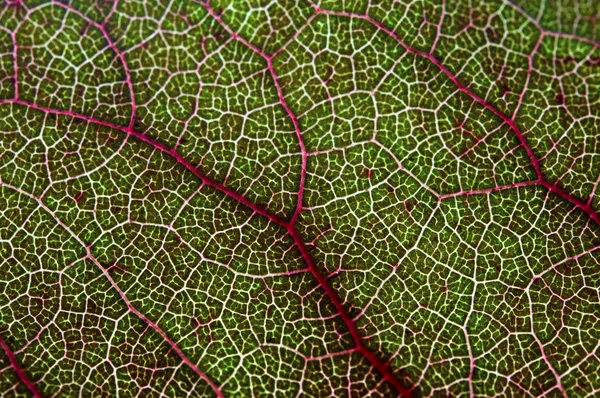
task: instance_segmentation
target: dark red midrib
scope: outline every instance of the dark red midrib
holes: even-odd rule
[[[267,218],[285,229],[300,252],[310,271],[333,304],[352,337],[357,349],[382,375],[398,392],[401,397],[412,397],[411,393],[401,382],[390,368],[377,358],[375,354],[368,349],[353,320],[348,314],[339,298],[327,279],[320,271],[316,265],[309,251],[296,228],[288,221],[274,214],[220,183],[210,179],[188,161],[175,150],[131,128],[104,121],[96,118],[67,111],[44,107],[24,100],[12,99],[10,100],[0,100],[0,104],[5,103],[14,103],[32,108],[44,112],[68,116],[117,130],[134,137],[169,155],[200,179],[202,183],[219,191],[251,209],[256,213]]]
[[[293,239],[296,246],[300,251],[310,271],[333,304],[350,333],[359,352],[374,366],[402,397],[412,397],[411,392],[401,383],[392,370],[377,358],[375,354],[368,349],[353,320],[346,311],[341,301],[327,279],[319,270],[299,233],[295,227],[298,218],[302,209],[303,197],[307,167],[307,154],[297,116],[291,109],[286,100],[272,61],[274,56],[268,54],[248,41],[232,30],[210,6],[210,0],[206,0],[204,3],[200,2],[221,27],[227,31],[235,40],[241,43],[263,58],[271,75],[281,104],[293,124],[301,152],[301,166],[299,187],[297,193],[297,204],[294,212],[289,222],[279,218],[273,219],[273,215],[264,209],[259,210],[257,205],[232,192],[235,196],[230,195],[245,204],[250,206],[253,210],[268,217],[287,229],[288,233]]]
[[[14,353],[3,339],[0,336],[0,346],[6,354],[13,369],[23,384],[28,388],[35,398],[41,398],[42,396],[37,389],[34,384],[25,373],[18,362]]]
[[[535,171],[537,178],[535,182],[561,197],[574,205],[584,212],[600,226],[600,216],[591,206],[591,204],[580,199],[574,195],[567,192],[562,188],[546,179],[543,173],[539,162],[523,133],[512,118],[497,109],[494,105],[480,97],[459,81],[458,77],[455,75],[432,54],[427,52],[421,51],[414,48],[405,43],[393,30],[388,28],[382,23],[367,15],[349,13],[334,11],[327,11],[316,7],[316,12],[328,15],[333,15],[366,20],[390,36],[404,48],[408,52],[429,60],[433,64],[454,83],[458,90],[466,94],[472,99],[501,119],[509,126],[525,150]]]
[[[411,393],[399,380],[391,369],[382,362],[368,349],[353,320],[346,311],[341,301],[327,279],[319,270],[299,233],[295,227],[298,218],[302,209],[303,197],[307,167],[307,154],[297,116],[291,109],[285,98],[277,75],[273,65],[273,56],[266,53],[246,40],[226,25],[210,6],[210,0],[206,0],[206,3],[201,3],[212,17],[236,40],[244,45],[263,58],[266,62],[278,95],[280,104],[284,108],[294,127],[301,153],[301,167],[299,187],[297,193],[297,204],[294,212],[289,222],[273,215],[269,212],[238,194],[232,191],[230,196],[253,209],[254,211],[267,217],[285,228],[299,250],[310,271],[333,304],[350,333],[359,352],[374,366],[402,397],[412,397]],[[222,185],[223,191],[228,188]]]
[[[325,276],[320,272],[299,233],[294,227],[290,226],[288,231],[301,253],[311,272],[335,307],[340,317],[348,329],[355,343],[357,351],[361,353],[383,376],[387,382],[391,384],[401,397],[412,397],[412,394],[408,388],[403,385],[390,368],[385,364],[365,345],[364,340],[357,328],[353,320],[348,314],[341,301]]]

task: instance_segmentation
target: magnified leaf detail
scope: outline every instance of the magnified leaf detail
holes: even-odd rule
[[[0,393],[4,396],[199,396],[236,397],[259,396],[425,396],[595,396],[600,390],[600,126],[600,6],[593,0],[482,1],[210,0],[145,1],[131,0],[9,0],[0,6]]]

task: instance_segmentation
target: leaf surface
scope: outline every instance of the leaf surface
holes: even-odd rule
[[[5,396],[591,396],[600,391],[599,364],[600,258],[600,129],[600,10],[594,1],[372,1],[155,1],[11,0],[0,8],[0,311],[0,393]]]

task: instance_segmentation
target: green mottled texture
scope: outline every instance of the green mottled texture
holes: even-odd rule
[[[397,1],[221,0],[10,0],[0,5],[0,393],[1,397],[58,396],[392,397],[593,396],[600,394],[600,91],[600,4],[593,0],[401,0]]]

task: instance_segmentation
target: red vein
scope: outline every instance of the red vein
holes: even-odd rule
[[[367,15],[356,14],[336,11],[328,11],[315,7],[317,12],[327,15],[334,15],[362,19],[367,21],[374,25],[387,34],[400,44],[408,52],[429,60],[433,64],[453,82],[458,90],[466,94],[473,100],[478,103],[508,124],[511,129],[525,150],[537,175],[539,184],[571,203],[583,211],[593,220],[600,225],[600,216],[592,208],[588,203],[567,192],[554,183],[547,180],[543,174],[539,161],[534,154],[523,133],[512,118],[506,115],[495,107],[489,102],[480,97],[459,81],[457,77],[431,53],[418,50],[408,45],[392,30],[388,28],[382,23]]]
[[[471,190],[461,191],[453,193],[440,195],[438,197],[439,200],[456,197],[473,195],[486,194],[512,189],[516,189],[529,186],[536,185],[540,185],[539,181],[536,180],[532,181],[528,181],[522,182],[485,189],[477,190]]]
[[[186,364],[212,388],[219,398],[224,397],[217,385],[189,359],[178,346],[162,329],[134,307],[124,293],[110,275],[107,269],[103,267],[91,253],[90,246],[85,244],[69,227],[60,220],[52,210],[45,205],[41,199],[23,190],[0,181],[0,186],[6,187],[32,199],[55,220],[57,224],[61,227],[79,243],[86,250],[86,257],[91,261],[99,268],[127,306],[130,311],[162,336],[162,338],[166,341],[182,360]],[[2,346],[9,356],[8,347]],[[17,368],[14,362],[13,367]]]
[[[303,195],[305,184],[306,168],[308,155],[303,141],[302,134],[297,117],[290,108],[283,94],[282,88],[272,62],[273,58],[276,56],[277,52],[272,55],[268,54],[261,49],[249,42],[231,29],[228,25],[224,23],[222,19],[210,6],[210,0],[207,0],[206,3],[200,3],[207,11],[219,24],[229,34],[237,41],[241,43],[263,58],[267,64],[267,68],[271,75],[278,95],[279,101],[292,122],[300,149],[301,153],[301,167],[299,187],[297,193],[297,202],[295,210],[290,222],[291,226],[295,224],[302,209]]]
[[[291,226],[295,224],[302,209],[303,197],[303,193],[305,185],[305,179],[307,168],[307,152],[302,137],[302,133],[300,129],[298,120],[295,114],[294,114],[284,98],[283,92],[276,73],[273,66],[272,58],[267,58],[268,67],[273,79],[281,104],[282,105],[292,121],[300,148],[301,152],[301,169],[299,187],[297,194],[297,203],[296,208],[290,222]]]
[[[195,373],[209,385],[219,398],[223,398],[224,396],[217,385],[203,372],[199,369],[197,365],[188,358],[179,347],[176,342],[169,337],[157,324],[153,322],[135,308],[104,267],[92,256],[88,247],[86,247],[87,257],[99,267],[112,286],[118,293],[128,307],[129,311],[133,313],[150,327],[160,334],[164,340],[168,343],[186,365],[190,367]]]
[[[8,358],[14,370],[18,377],[21,381],[31,392],[35,398],[41,398],[42,396],[38,391],[33,383],[25,373],[19,364],[14,353],[2,338],[0,336],[0,346],[4,351]]]
[[[88,17],[77,9],[67,4],[62,3],[55,0],[52,0],[51,3],[63,8],[77,15],[84,20],[90,25],[100,30],[102,34],[107,42],[109,48],[114,52],[121,62],[125,75],[125,82],[128,88],[131,104],[131,114],[129,124],[129,128],[133,128],[135,120],[137,107],[135,102],[135,98],[132,80],[128,65],[124,54],[115,44],[108,33],[105,27],[106,21],[101,24]],[[116,5],[116,0],[115,1],[115,7]]]
[[[7,103],[13,103],[25,106],[47,113],[63,115],[79,119],[120,131],[136,138],[173,157],[176,161],[197,176],[204,184],[212,187],[250,208],[255,212],[286,228],[288,224],[285,220],[273,214],[234,191],[220,183],[209,178],[205,175],[175,150],[131,128],[105,121],[89,116],[70,111],[50,108],[26,101],[18,99],[7,99],[0,100],[0,104]]]
[[[19,94],[18,87],[18,65],[17,48],[18,50],[16,39],[16,32],[11,32],[11,37],[13,44],[13,74],[14,94],[15,98],[18,98]]]

